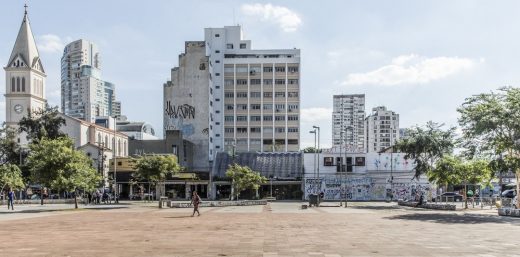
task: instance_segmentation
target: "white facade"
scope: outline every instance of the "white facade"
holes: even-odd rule
[[[366,123],[367,135],[367,152],[378,152],[384,149],[392,146],[398,141],[400,137],[399,128],[399,114],[389,110],[384,106],[380,106],[372,109],[372,114],[365,119]]]
[[[332,137],[333,146],[341,146],[352,152],[364,152],[365,150],[366,137],[365,124],[365,94],[348,94],[346,95],[333,95],[333,102],[332,127]]]
[[[264,50],[252,50],[251,40],[243,40],[241,26],[226,26],[222,28],[205,28],[206,55],[210,58],[213,106],[209,108],[214,119],[211,123],[214,148],[213,153],[224,151],[267,151],[281,152],[290,151],[299,151],[300,139],[300,49]]]
[[[46,103],[45,89],[46,85],[46,75],[39,55],[26,11],[12,51],[8,63],[4,68],[6,81],[6,125],[13,127],[17,127],[19,122],[22,118],[27,116],[29,111],[43,110]],[[24,134],[19,137],[19,142],[23,145],[27,144],[27,140]]]
[[[61,59],[61,90],[62,102],[61,104],[62,112],[69,116],[91,122],[94,122],[96,116],[114,116],[113,113],[115,96],[114,95],[115,87],[112,83],[101,80],[101,73],[100,54],[96,45],[86,40],[80,39],[69,44],[65,47],[63,55]]]
[[[360,200],[364,201],[368,200],[413,199],[419,193],[425,193],[428,200],[435,196],[435,190],[428,182],[425,176],[422,176],[418,179],[414,179],[415,172],[413,160],[405,160],[403,153],[349,153],[342,152],[341,155],[338,148],[325,149],[319,154],[309,153],[304,154],[304,176],[303,187],[305,199],[308,199],[309,194],[324,192],[324,200]],[[339,172],[339,160],[343,160],[342,165],[347,165],[351,167],[349,172]],[[319,159],[319,165],[316,160]],[[319,175],[317,171],[319,166]]]

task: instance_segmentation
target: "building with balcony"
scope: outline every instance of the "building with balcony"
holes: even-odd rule
[[[352,152],[364,152],[365,150],[366,139],[365,122],[365,94],[344,94],[342,95],[333,95],[333,102],[332,125],[332,138],[333,146],[342,147]]]
[[[372,113],[365,118],[366,126],[366,131],[367,137],[366,142],[367,152],[378,152],[394,145],[398,141],[400,137],[399,128],[399,114],[392,111],[383,106],[379,106],[372,109]]]

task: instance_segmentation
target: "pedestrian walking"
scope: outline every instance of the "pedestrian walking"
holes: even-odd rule
[[[8,193],[8,211],[10,207],[13,211],[14,210],[14,206],[13,204],[15,195],[12,189],[10,189]]]
[[[199,207],[200,202],[200,198],[195,190],[194,192],[193,190],[193,194],[192,198],[191,203],[193,206],[194,207],[192,217],[193,217],[196,211],[198,214],[199,217],[200,215],[200,213],[198,209]]]

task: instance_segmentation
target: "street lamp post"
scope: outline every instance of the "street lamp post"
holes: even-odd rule
[[[115,203],[118,203],[118,195],[117,176],[117,160],[116,137],[116,124],[114,124],[113,133],[113,140],[114,144],[113,145],[113,155],[114,179],[114,197]]]
[[[317,129],[318,136],[317,143],[317,162],[317,177],[319,182],[321,182],[320,179],[319,169],[320,169],[320,150],[320,127],[318,126],[313,126],[314,129]],[[319,187],[319,189],[317,190],[321,191],[321,183],[318,183]]]
[[[316,164],[317,160],[316,156],[317,152],[317,147],[316,143],[317,137],[316,129],[312,130],[311,129],[310,133],[314,134],[314,162],[313,160],[314,168],[313,172],[314,178],[314,193],[316,193],[317,184],[316,169],[317,165]]]

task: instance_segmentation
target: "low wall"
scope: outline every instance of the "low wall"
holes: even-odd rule
[[[498,211],[499,216],[507,216],[516,217],[520,217],[520,209],[508,208],[499,208]]]
[[[74,200],[73,198],[71,199],[44,199],[44,204],[74,204]],[[42,201],[38,199],[36,200],[14,200],[14,204],[16,205],[29,204],[40,204],[41,202]],[[7,205],[7,200],[0,200],[0,205]],[[78,199],[78,203],[83,203],[83,199],[79,198]]]
[[[241,201],[205,201],[201,202],[199,206],[202,207],[215,207],[236,206],[244,206],[261,205],[265,205],[267,204],[267,200],[245,200]],[[190,203],[184,202],[180,202],[168,201],[167,206],[171,208],[191,208],[194,206]]]
[[[455,205],[445,204],[432,204],[428,203],[417,206],[417,202],[408,202],[400,201],[399,200],[398,205],[402,206],[415,207],[428,209],[441,210],[456,210],[456,206]]]

